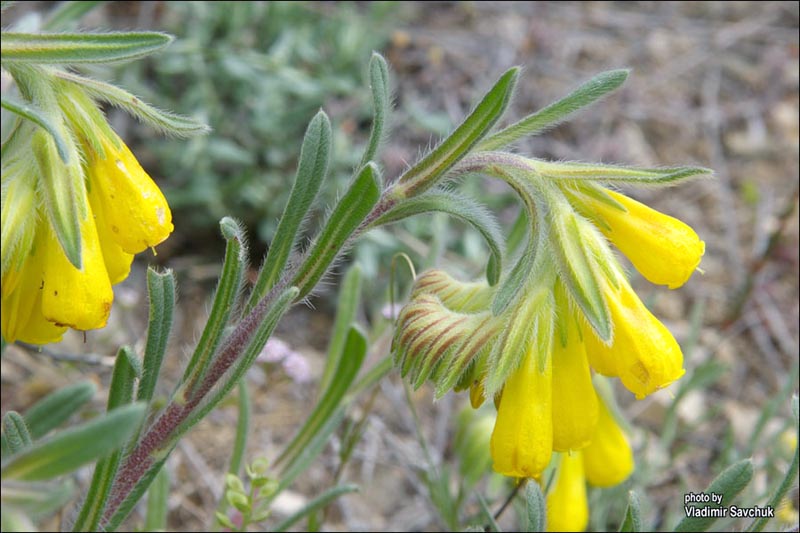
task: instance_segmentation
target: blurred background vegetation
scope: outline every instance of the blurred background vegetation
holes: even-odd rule
[[[459,121],[502,71],[517,63],[524,68],[509,121],[550,102],[600,71],[628,66],[633,72],[622,90],[564,125],[518,146],[535,157],[653,166],[696,164],[715,169],[716,178],[665,190],[627,190],[635,197],[692,225],[706,242],[703,271],[677,292],[651,286],[632,271],[635,289],[682,343],[688,373],[674,389],[638,402],[617,392],[631,426],[638,467],[633,480],[615,490],[591,492],[592,528],[617,528],[628,488],[637,487],[649,527],[671,529],[682,515],[682,494],[701,491],[722,468],[743,457],[753,456],[757,473],[743,503],[763,502],[787,464],[788,396],[797,389],[799,297],[798,288],[798,85],[798,4],[794,2],[577,2],[497,3],[313,2],[101,2],[71,27],[164,30],[176,36],[176,42],[155,58],[93,73],[116,81],[159,107],[194,116],[215,128],[210,136],[190,140],[164,139],[109,109],[115,127],[164,190],[174,210],[176,233],[151,257],[136,259],[173,267],[181,278],[182,337],[174,346],[176,368],[201,323],[223,251],[216,223],[225,214],[242,219],[250,230],[253,265],[258,266],[286,201],[307,122],[321,106],[330,114],[334,130],[333,168],[315,217],[321,216],[357,163],[369,131],[370,95],[364,78],[371,50],[380,50],[389,60],[395,88],[394,128],[381,156],[389,180]],[[344,477],[363,486],[361,495],[342,498],[324,518],[326,529],[448,529],[481,511],[474,493],[482,493],[496,510],[509,489],[500,479],[454,474],[462,444],[452,442],[463,397],[450,394],[435,405],[425,387],[409,399],[419,416],[411,416],[400,380],[384,380],[377,396],[356,410],[364,419],[363,434]],[[445,219],[421,217],[363,238],[349,261],[358,261],[367,275],[364,320],[373,327],[374,359],[389,353],[379,334],[391,259],[398,250],[410,254],[417,267],[437,263],[466,277],[478,274],[487,254],[477,234]],[[142,278],[134,276],[116,291],[119,303],[107,333],[92,334],[88,346],[77,339],[43,356],[11,348],[3,360],[3,409],[22,410],[45,392],[89,371],[108,379],[102,356],[114,353],[118,344],[135,342],[143,328]],[[233,411],[222,410],[193,432],[170,463],[175,479],[169,526],[184,530],[203,528],[214,505],[233,431]],[[275,455],[307,411],[314,387],[300,387],[276,370],[251,375],[255,414],[250,458]],[[335,300],[333,289],[312,300],[318,312],[297,308],[277,332],[320,372]],[[329,481],[339,443],[335,438],[330,453],[294,487],[294,501],[275,502],[275,516],[285,515]],[[503,227],[510,229],[518,211],[507,188],[496,183],[470,181],[459,187],[493,207]],[[59,2],[24,2],[14,7],[2,21],[36,26]],[[99,353],[99,360],[71,358],[71,372],[63,373],[65,354]],[[513,512],[505,513],[500,525],[519,528]],[[740,521],[719,525],[741,529]]]

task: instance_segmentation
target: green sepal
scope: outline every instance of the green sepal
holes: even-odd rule
[[[3,464],[2,475],[4,479],[35,480],[46,480],[71,472],[91,461],[107,456],[122,445],[136,429],[143,418],[146,406],[140,403],[125,406],[89,422],[57,433],[32,445]]]
[[[153,53],[169,45],[173,38],[167,34],[156,32],[80,33],[37,34],[4,32],[1,46],[3,63],[64,64],[73,65],[78,64],[111,62],[136,59]]]
[[[570,115],[576,111],[593,103],[621,86],[628,77],[629,70],[623,69],[604,72],[594,77],[560,100],[491,135],[478,145],[477,149],[481,151],[494,150],[514,142],[526,136],[535,135],[564,121]]]
[[[454,192],[434,191],[427,194],[402,201],[376,219],[370,226],[374,227],[391,223],[419,214],[433,212],[443,212],[461,219],[473,226],[482,235],[490,250],[490,257],[486,272],[487,278],[490,285],[495,285],[499,279],[502,263],[504,239],[497,223],[492,215],[483,205],[468,197]]]
[[[625,183],[637,185],[673,185],[682,181],[702,176],[711,176],[714,171],[701,167],[680,167],[655,169],[629,167],[596,163],[554,162],[532,159],[531,162],[538,172],[545,177],[558,180],[586,180],[615,183]]]
[[[3,434],[5,438],[3,442],[3,457],[9,457],[22,451],[32,444],[31,435],[23,417],[18,413],[14,411],[9,411],[3,416],[2,423]]]
[[[78,269],[82,269],[81,250],[81,221],[89,214],[88,202],[83,183],[83,173],[79,164],[77,155],[68,157],[71,163],[65,165],[59,156],[53,137],[39,129],[33,135],[31,144],[40,175],[41,190],[48,221],[63,252],[72,265]]]
[[[363,167],[345,194],[339,201],[327,221],[324,227],[313,243],[305,261],[291,284],[301,289],[297,298],[303,298],[313,289],[342,249],[346,248],[349,238],[359,226],[378,200],[381,193],[379,171],[372,162]]]
[[[291,252],[298,242],[298,233],[307,213],[313,202],[328,171],[332,137],[330,121],[324,111],[319,111],[308,125],[302,145],[299,163],[291,193],[250,297],[247,307],[251,310],[278,281],[285,268]]]
[[[638,495],[632,490],[628,492],[628,502],[624,518],[620,526],[619,531],[623,533],[639,533],[642,529],[642,525],[640,504]]]
[[[470,151],[488,132],[501,117],[510,102],[519,73],[519,67],[514,67],[503,74],[463,123],[432,151],[399,178],[399,195],[405,198],[416,196],[435,185],[444,174]]]
[[[600,339],[610,343],[613,333],[612,320],[602,290],[602,283],[598,275],[599,268],[592,250],[592,242],[603,239],[586,219],[579,218],[562,199],[552,199],[554,204],[550,206],[551,212],[549,233],[551,247],[557,269],[573,300],[578,306]]]
[[[68,146],[64,137],[55,125],[51,122],[46,113],[33,103],[21,101],[13,96],[3,96],[0,102],[3,108],[17,115],[30,121],[44,129],[53,139],[55,143],[58,155],[63,163],[69,163],[70,156]]]
[[[366,149],[359,166],[362,166],[375,159],[379,147],[386,133],[386,125],[390,109],[390,94],[388,66],[384,58],[378,52],[373,52],[369,65],[369,77],[373,100],[374,115],[370,134]]]
[[[753,463],[751,459],[745,459],[728,467],[712,481],[704,493],[708,495],[713,494],[724,495],[724,505],[729,506],[737,495],[748,485],[753,475]],[[674,531],[679,532],[696,532],[705,531],[716,521],[718,517],[693,517],[687,516],[679,522]],[[715,502],[702,503],[703,508],[718,508],[721,506]]]
[[[53,74],[60,79],[77,85],[92,98],[104,101],[121,109],[162,132],[179,137],[186,137],[194,135],[205,134],[211,130],[208,126],[186,117],[159,109],[144,102],[130,92],[111,84],[88,78],[69,72],[54,69]]]

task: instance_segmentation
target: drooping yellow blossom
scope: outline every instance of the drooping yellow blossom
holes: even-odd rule
[[[691,227],[677,219],[662,213],[615,191],[602,190],[626,209],[624,211],[618,208],[589,195],[581,195],[581,199],[593,216],[600,218],[602,222],[597,226],[633,264],[638,271],[649,281],[655,284],[667,285],[671,290],[681,286],[687,281],[698,266],[705,251],[705,244]]]
[[[580,452],[561,454],[559,465],[554,483],[546,498],[547,510],[547,531],[556,532],[584,531],[588,523],[589,512],[583,460]]]
[[[614,326],[614,336],[611,345],[606,345],[598,339],[589,327],[584,328],[584,338],[589,362],[594,369],[604,375],[620,378],[624,385],[640,399],[670,384],[681,377],[686,372],[683,368],[683,356],[679,345],[667,328],[647,309],[625,279],[620,275],[618,289],[607,285],[605,294]]]
[[[632,449],[626,436],[603,401],[598,401],[599,407],[599,413],[597,429],[590,445],[581,451],[583,459],[584,471],[588,482],[597,487],[609,487],[621,483],[631,474],[634,468],[634,461]]]
[[[578,323],[566,303],[563,287],[559,284],[556,292],[564,298],[557,298],[563,301],[560,311],[564,316],[560,317],[560,327],[556,329],[553,345],[553,449],[557,451],[566,451],[582,449],[589,444],[595,431],[598,413],[596,394],[592,381],[584,343],[580,333]]]
[[[120,145],[119,150],[115,146],[114,140],[101,138],[104,154],[94,151],[89,151],[87,168],[92,194],[96,194],[103,206],[103,216],[110,231],[109,235],[127,254],[136,254],[165,240],[173,230],[171,211],[161,191],[141,166],[125,144],[117,138],[115,143]]]
[[[101,137],[104,154],[97,153],[87,143],[82,144],[84,182],[77,194],[82,194],[89,207],[87,216],[80,221],[81,269],[77,268],[68,260],[49,225],[48,217],[43,213],[31,213],[34,222],[24,229],[20,223],[8,228],[10,232],[28,230],[34,226],[36,237],[32,245],[15,246],[13,250],[3,250],[2,305],[2,335],[7,342],[21,341],[36,344],[58,342],[68,326],[81,331],[105,327],[113,301],[112,285],[120,282],[128,276],[133,254],[163,242],[173,229],[170,210],[161,192],[120,139]],[[23,203],[27,197],[13,193],[17,190],[9,185],[3,195],[4,213],[10,210],[5,207]],[[9,176],[7,181],[12,184],[16,176]]]
[[[505,383],[499,403],[497,418],[491,440],[491,450],[494,470],[502,474],[515,477],[538,477],[550,461],[553,447],[552,392],[552,365],[551,354],[541,357],[529,348],[520,367],[512,373]],[[541,361],[541,368],[537,361]]]

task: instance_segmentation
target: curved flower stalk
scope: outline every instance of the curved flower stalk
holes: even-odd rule
[[[40,46],[33,55],[26,35],[3,35],[4,64],[14,79],[25,102],[18,103],[3,99],[3,106],[21,115],[2,151],[2,337],[8,342],[19,340],[33,344],[58,342],[68,327],[83,331],[105,327],[113,302],[112,286],[127,278],[134,255],[163,242],[173,230],[171,211],[162,193],[118,135],[110,128],[96,100],[103,99],[126,108],[132,104],[151,122],[178,135],[205,131],[205,127],[151,108],[123,90],[73,74],[51,64],[76,51],[76,41],[85,45],[83,61],[105,60],[91,55],[99,50],[91,35],[61,35],[48,46]],[[161,34],[129,34],[142,36],[127,53],[120,52],[126,34],[116,34],[105,52],[110,61],[156,49],[170,41]],[[80,53],[68,63],[81,63]]]

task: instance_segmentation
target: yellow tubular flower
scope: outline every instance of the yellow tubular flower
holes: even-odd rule
[[[2,335],[7,342],[11,343],[17,340],[33,344],[43,344],[60,341],[66,327],[58,326],[46,320],[41,311],[45,260],[43,247],[44,241],[43,234],[46,229],[45,224],[39,224],[31,251],[18,270],[13,266],[2,278],[2,307],[0,314],[2,321]]]
[[[113,285],[122,281],[127,278],[134,256],[124,251],[114,238],[110,225],[104,211],[104,207],[100,198],[96,191],[90,190],[88,196],[92,212],[95,218],[95,224],[109,281]]]
[[[90,214],[81,224],[82,269],[76,269],[69,261],[51,231],[47,228],[44,248],[44,281],[42,301],[42,312],[47,320],[61,326],[67,326],[80,330],[86,330],[104,327],[108,318],[113,300],[111,285],[104,263],[94,219]]]
[[[119,138],[112,140],[103,137],[102,141],[105,157],[94,150],[87,150],[89,187],[102,203],[104,215],[114,241],[128,254],[136,254],[165,240],[173,230],[171,211],[161,191],[139,164],[135,157]]]
[[[580,451],[569,454],[562,454],[556,480],[546,500],[547,508],[547,531],[556,532],[584,531],[588,523],[589,512],[583,462]]]
[[[587,326],[584,330],[584,338],[590,363],[602,374],[619,377],[625,386],[640,399],[680,378],[684,374],[682,353],[680,347],[670,332],[644,305],[624,278],[620,277],[620,289],[606,286],[606,298],[614,325],[613,343],[608,347],[594,335]]]
[[[579,450],[589,444],[595,431],[598,413],[596,394],[593,386],[584,343],[581,339],[577,324],[570,314],[562,320],[562,327],[566,329],[566,344],[556,335],[553,342],[553,448],[557,451]]]
[[[621,483],[631,474],[634,468],[634,462],[633,453],[628,440],[603,401],[599,401],[599,415],[596,433],[590,445],[582,450],[583,464],[587,481],[596,487],[609,487]]]
[[[537,354],[529,348],[519,368],[512,373],[505,383],[499,403],[497,417],[491,440],[491,452],[494,470],[502,474],[515,477],[538,477],[548,464],[551,457],[553,442],[552,399],[552,366],[550,354],[543,358],[544,368],[539,369],[537,363]]]
[[[608,226],[598,223],[598,227],[633,264],[638,271],[649,281],[655,284],[666,285],[671,289],[679,287],[686,282],[698,266],[705,251],[705,244],[698,236],[691,227],[681,221],[653,209],[626,196],[610,190],[604,190],[608,195],[626,208],[627,213],[588,195],[581,195],[581,199],[593,214],[600,217]]]

